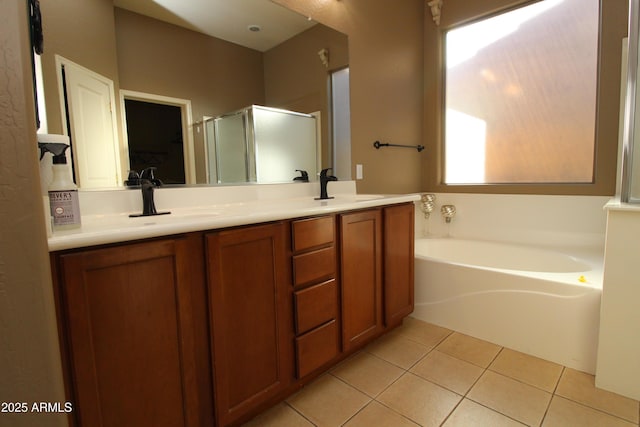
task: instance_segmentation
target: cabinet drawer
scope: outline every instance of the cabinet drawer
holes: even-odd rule
[[[298,378],[301,378],[335,358],[338,353],[338,332],[336,319],[296,339],[297,373]]]
[[[330,216],[294,221],[292,224],[293,230],[293,249],[295,252],[333,243],[335,234],[334,217]]]
[[[336,261],[335,248],[332,246],[323,249],[299,255],[293,256],[293,276],[294,286],[330,278],[335,277]]]
[[[296,333],[301,334],[314,328],[337,317],[337,285],[335,279],[331,280],[294,293],[296,316]]]

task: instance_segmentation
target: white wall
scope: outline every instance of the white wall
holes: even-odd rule
[[[640,324],[640,276],[636,272],[638,268],[638,255],[640,251],[640,207],[630,205],[612,204],[608,212],[607,236],[605,258],[598,356],[596,372],[596,386],[636,399],[640,399],[640,336],[637,329]]]
[[[418,201],[416,209],[416,235],[429,234],[437,238],[449,235],[453,237],[525,243],[540,245],[584,246],[603,246],[606,226],[606,214],[603,208],[611,197],[605,196],[570,196],[524,195],[463,194],[457,193],[436,193],[436,206],[429,219],[425,220]],[[446,224],[440,212],[441,205],[452,204],[456,207],[456,214],[450,224]]]

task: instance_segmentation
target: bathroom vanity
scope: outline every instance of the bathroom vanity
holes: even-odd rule
[[[84,426],[107,425],[223,426],[240,424],[291,394],[331,366],[395,326],[413,309],[414,196],[360,196],[347,193],[329,201],[315,201],[308,195],[292,199],[243,202],[243,214],[234,212],[235,203],[220,203],[210,208],[211,215],[195,214],[159,219],[156,225],[150,217],[138,227],[126,227],[112,219],[101,218],[109,232],[88,221],[83,230],[50,238],[52,267],[68,400],[74,403],[71,424]],[[148,237],[134,238],[139,231]]]

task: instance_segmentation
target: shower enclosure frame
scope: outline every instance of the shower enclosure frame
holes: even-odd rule
[[[624,113],[622,164],[621,203],[640,203],[640,147],[634,146],[640,143],[640,115],[638,109],[640,101],[640,93],[638,85],[638,77],[640,41],[640,26],[639,22],[640,14],[640,0],[629,0],[628,56],[626,93]],[[634,156],[639,156],[636,163],[634,172]]]

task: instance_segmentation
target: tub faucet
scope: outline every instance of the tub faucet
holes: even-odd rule
[[[441,213],[444,218],[446,223],[450,223],[452,218],[454,217],[456,213],[456,209],[454,205],[443,205],[441,208]]]
[[[334,197],[329,197],[327,193],[327,185],[329,181],[338,181],[337,177],[332,175],[328,175],[328,171],[333,169],[331,168],[326,168],[321,171],[320,176],[320,197],[315,200],[322,200],[331,199]]]
[[[420,207],[425,217],[425,219],[429,219],[430,213],[434,210],[435,206],[435,194],[432,194],[426,193],[421,195],[421,202]]]

